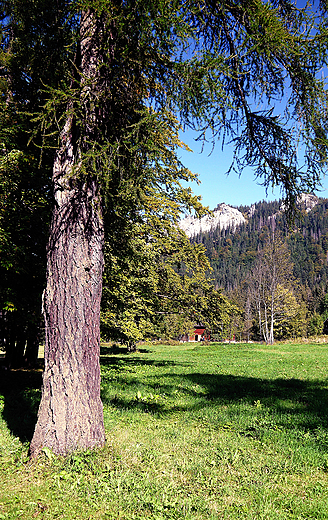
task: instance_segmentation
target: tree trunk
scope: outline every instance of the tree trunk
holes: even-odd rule
[[[272,345],[274,344],[274,313],[275,297],[274,293],[272,293],[271,298],[271,302],[270,321],[270,329],[269,344]]]
[[[100,307],[102,284],[104,235],[101,200],[98,183],[93,175],[79,174],[81,159],[81,136],[75,131],[76,123],[73,115],[68,117],[61,135],[61,147],[56,155],[53,174],[55,204],[50,232],[47,262],[47,284],[44,296],[45,337],[45,365],[42,394],[37,423],[30,448],[30,456],[37,456],[44,446],[50,448],[54,453],[64,455],[74,450],[92,448],[103,445],[105,441],[102,404],[100,397]],[[85,106],[85,126],[82,130],[86,142],[90,142],[97,120],[92,109],[93,86],[97,87],[98,68],[97,63],[97,47],[94,43],[95,20],[91,12],[81,14],[81,98]]]
[[[93,179],[76,188],[57,190],[56,196],[57,205],[54,212],[51,228],[48,254],[47,285],[44,297],[45,333],[45,365],[42,394],[37,423],[30,449],[31,455],[35,457],[44,446],[52,449],[55,454],[66,454],[74,449],[91,448],[104,444],[105,439],[100,391],[100,367],[99,363],[100,343],[100,309],[103,263],[103,229],[99,195],[97,184]],[[59,154],[57,162],[68,160]]]
[[[25,330],[17,313],[13,312],[10,317],[7,318],[7,339],[6,344],[5,365],[8,369],[17,368],[23,366],[23,356],[25,348],[26,338]]]
[[[29,367],[33,367],[37,364],[39,348],[40,338],[40,324],[37,322],[40,320],[36,320],[36,322],[29,323],[27,333],[26,348],[24,356],[24,362],[25,366]]]
[[[264,339],[267,344],[269,341],[269,337],[268,322],[268,318],[267,305],[265,301],[263,302],[264,308],[264,318],[263,333]]]

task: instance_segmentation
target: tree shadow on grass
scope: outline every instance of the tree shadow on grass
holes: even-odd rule
[[[220,414],[221,406],[229,410],[229,428],[235,429],[240,435],[261,440],[277,430],[289,432],[297,438],[303,439],[304,434],[311,435],[311,438],[320,449],[327,453],[328,443],[328,380],[303,380],[294,378],[286,379],[282,378],[266,379],[229,375],[193,373],[185,376],[191,382],[202,387],[204,391],[203,399],[199,400],[194,407],[195,411],[200,410],[205,406],[210,409],[206,416],[211,423],[220,429],[225,428],[226,414]],[[241,407],[228,407],[232,404],[241,404]],[[194,394],[193,388],[189,389],[189,393]]]
[[[29,442],[32,438],[37,417],[37,413],[41,396],[42,374],[41,364],[38,369],[24,370],[17,370],[7,371],[0,368],[0,392],[4,397],[4,407],[2,415],[7,424],[9,429],[14,436],[19,438],[21,442]]]
[[[201,386],[204,390],[204,397],[206,401],[211,401],[218,404],[225,404],[243,401],[250,404],[259,403],[265,407],[271,407],[278,411],[299,414],[300,411],[316,418],[317,423],[326,428],[328,427],[328,380],[302,380],[294,378],[286,379],[282,378],[272,379],[265,379],[230,375],[212,374],[192,373],[184,376],[194,383]],[[188,392],[194,393],[193,389]]]
[[[134,356],[132,354],[128,354],[126,357],[120,356],[100,356],[100,362],[101,366],[105,367],[109,367],[119,371],[124,371],[127,367],[142,366],[166,367],[167,366],[191,366],[187,363],[181,363],[173,361],[168,360],[158,361],[150,359],[145,359]]]
[[[135,381],[128,382],[123,375],[135,366],[147,365],[157,367],[177,367],[177,372],[160,374],[153,376],[150,372],[143,384],[150,388],[140,397],[129,398],[124,396],[124,392],[108,399],[104,395],[104,403],[120,409],[136,409],[142,412],[156,414],[162,416],[177,412],[188,412],[197,411],[209,406],[219,411],[220,407],[233,403],[244,403],[252,405],[258,402],[263,411],[277,412],[281,415],[283,427],[286,427],[286,416],[292,417],[288,427],[301,428],[310,431],[319,428],[328,429],[328,381],[291,379],[263,379],[223,374],[193,373],[178,373],[178,366],[191,366],[187,363],[173,362],[169,360],[159,361],[144,359],[130,355],[125,356],[107,356],[101,358],[101,363],[105,369],[111,367],[120,372],[120,383],[124,386],[135,385]],[[16,370],[10,371],[0,370],[0,392],[4,397],[4,409],[2,415],[13,435],[20,438],[22,442],[31,441],[37,417],[37,412],[41,396],[42,370],[40,365],[39,370]],[[178,387],[180,393],[195,399],[187,399],[185,405],[177,404],[175,394]],[[163,401],[151,397],[152,392],[156,394],[165,394],[167,398]]]
[[[121,410],[126,409],[136,409],[140,411],[149,412],[162,416],[177,412],[193,412],[208,407],[219,412],[220,407],[240,403],[251,405],[253,409],[257,406],[263,413],[268,412],[276,417],[272,421],[279,421],[283,428],[292,428],[311,431],[321,428],[328,430],[328,380],[303,380],[294,378],[286,379],[282,378],[268,379],[239,376],[224,374],[194,373],[177,373],[158,374],[154,377],[151,373],[143,381],[145,395],[143,399],[125,397],[124,392],[108,399],[106,403]],[[128,360],[120,359],[120,383],[124,387],[135,386],[136,380],[124,378],[124,369],[128,366],[152,365],[157,366],[175,366],[180,364],[172,362],[158,362],[136,358],[132,358]],[[147,397],[147,391],[149,396],[153,392],[159,394],[165,394],[168,398],[162,403]],[[186,405],[176,404],[176,394],[177,388],[180,394],[186,396]],[[218,426],[220,422],[219,414],[217,414]],[[216,421],[214,412],[211,417]],[[182,362],[180,366],[189,366]]]
[[[109,346],[105,345],[101,345],[100,348],[100,356],[117,355],[119,354],[132,355],[136,352],[143,353],[148,353],[151,351],[148,349],[142,348],[138,348],[134,351],[130,351],[128,348],[121,345],[114,344]]]
[[[122,411],[127,410],[133,410],[145,413],[149,413],[158,417],[165,416],[168,412],[166,405],[158,402],[149,396],[139,397],[141,398],[136,397],[132,399],[125,399],[124,397],[115,395],[115,396],[109,399],[105,397],[102,400],[104,404],[110,405]]]
[[[122,354],[128,354],[128,350],[127,347],[124,347],[114,344],[109,346],[105,345],[101,345],[100,348],[100,355],[101,357],[104,356]]]

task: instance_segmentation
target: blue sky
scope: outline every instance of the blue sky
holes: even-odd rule
[[[273,193],[271,188],[267,193],[264,187],[260,185],[261,179],[256,180],[253,169],[245,169],[241,177],[232,172],[229,176],[225,175],[230,166],[233,149],[226,145],[223,152],[219,141],[212,152],[212,145],[208,144],[201,153],[201,143],[195,141],[196,134],[190,131],[180,134],[181,139],[194,151],[192,153],[181,150],[178,154],[184,165],[194,172],[199,174],[200,186],[195,183],[190,185],[195,193],[202,196],[203,205],[208,206],[213,210],[217,204],[224,202],[232,206],[247,205],[263,200],[271,201],[283,197],[278,187]],[[322,179],[322,190],[315,193],[319,196],[328,198],[328,174],[327,177]],[[296,0],[297,7],[302,8],[306,5],[306,0]]]
[[[202,196],[203,205],[208,206],[213,210],[217,204],[224,202],[232,206],[247,205],[264,200],[268,201],[282,198],[279,188],[273,192],[269,189],[267,195],[265,188],[260,185],[260,179],[256,180],[253,169],[245,169],[241,177],[232,172],[227,177],[226,173],[231,163],[232,151],[232,147],[226,146],[223,151],[218,141],[212,153],[212,144],[207,144],[201,154],[201,144],[193,139],[195,135],[190,131],[179,136],[193,151],[193,153],[182,150],[177,153],[182,160],[183,164],[193,172],[198,173],[201,185],[194,183],[190,185],[194,193]],[[322,180],[323,190],[315,193],[319,196],[328,198],[328,176]]]

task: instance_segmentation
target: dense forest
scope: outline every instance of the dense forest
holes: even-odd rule
[[[212,275],[217,287],[223,289],[228,296],[245,308],[251,278],[260,253],[265,246],[268,236],[279,235],[286,245],[292,267],[292,274],[287,282],[293,286],[293,292],[297,295],[298,301],[302,301],[306,305],[307,325],[307,332],[328,332],[325,326],[326,316],[326,296],[328,285],[328,199],[311,197],[315,204],[312,208],[306,207],[305,203],[300,203],[296,217],[292,222],[288,221],[283,210],[282,201],[267,202],[263,201],[250,206],[241,206],[236,208],[246,217],[246,223],[242,224],[236,228],[232,227],[225,229],[216,228],[193,237],[192,242],[204,244],[213,271]],[[313,323],[319,320],[321,326],[313,328]]]

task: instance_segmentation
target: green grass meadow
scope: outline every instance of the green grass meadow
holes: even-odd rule
[[[27,459],[28,443],[32,436],[40,395],[41,371],[0,371],[0,519],[109,519],[113,520],[152,519],[258,519],[278,520],[297,519],[328,519],[328,344],[287,344],[268,346],[255,344],[182,344],[178,346],[144,345],[138,353],[129,354],[123,349],[114,350],[104,344],[101,354],[102,374],[102,393],[107,440],[106,446],[99,451],[74,454],[66,458],[56,458],[46,449],[36,462]]]

